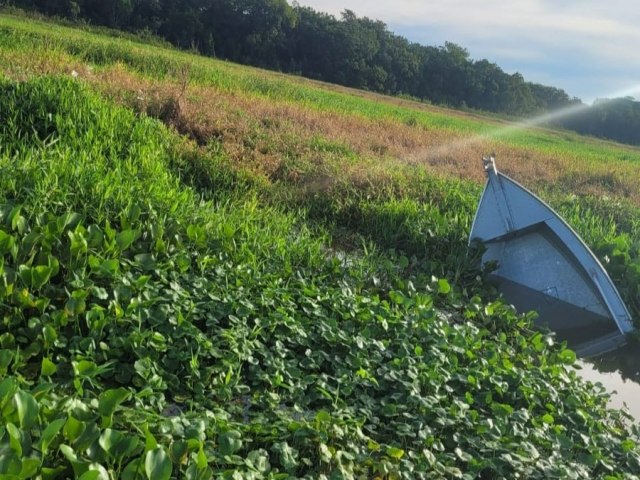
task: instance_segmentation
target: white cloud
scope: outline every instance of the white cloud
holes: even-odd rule
[[[302,4],[337,16],[345,9],[350,9],[358,15],[381,20],[389,25],[389,29],[414,41],[430,45],[441,45],[446,41],[452,41],[468,48],[473,58],[486,58],[509,71],[520,71],[527,79],[564,88],[571,95],[577,95],[589,101],[598,96],[605,96],[640,83],[640,17],[640,10],[635,3],[627,0],[611,0],[606,2],[592,0],[514,0],[507,2],[503,0],[447,0],[396,0],[392,2],[372,2],[368,0],[298,0]]]

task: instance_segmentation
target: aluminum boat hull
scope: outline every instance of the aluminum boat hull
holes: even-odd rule
[[[625,343],[625,335],[633,330],[631,317],[618,292],[601,264],[581,239],[561,217],[540,199],[521,185],[496,170],[493,157],[484,160],[488,179],[476,213],[470,236],[470,242],[481,242],[486,248],[482,258],[483,263],[493,262],[497,267],[490,275],[505,298],[521,312],[534,310],[538,312],[538,322],[555,331],[560,339],[567,340],[578,354],[585,357],[598,355],[617,348]]]

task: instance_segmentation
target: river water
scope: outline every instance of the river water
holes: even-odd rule
[[[627,345],[617,350],[596,358],[582,359],[577,362],[581,368],[577,371],[583,378],[594,383],[600,382],[612,396],[609,405],[614,408],[620,408],[626,406],[635,419],[640,423],[640,343],[631,340]]]

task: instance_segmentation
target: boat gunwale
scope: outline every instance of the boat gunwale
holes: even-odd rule
[[[509,241],[510,238],[516,238],[520,233],[538,228],[543,224],[551,231],[566,248],[576,262],[585,272],[591,284],[595,286],[600,295],[609,314],[622,335],[629,333],[634,330],[632,318],[615,285],[599,260],[574,229],[552,208],[543,200],[521,184],[496,169],[493,157],[485,159],[485,168],[488,178],[479,201],[471,228],[469,239],[469,245],[476,243],[486,244]],[[485,239],[474,236],[478,223],[480,213],[483,208],[483,202],[491,185],[495,192],[499,190],[508,212],[513,215],[512,210],[509,205],[509,199],[503,182],[509,182],[518,189],[525,193],[529,201],[536,201],[550,213],[549,217],[521,228],[514,228],[512,218],[505,221],[507,233]],[[500,198],[494,193],[496,203],[499,209]],[[573,242],[567,242],[567,237],[571,238]]]

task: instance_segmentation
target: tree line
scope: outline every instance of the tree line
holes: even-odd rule
[[[640,102],[636,101],[631,97],[612,99],[597,99],[592,106],[580,113],[567,118],[560,122],[559,126],[584,134],[613,140],[623,143],[640,146]]]
[[[12,0],[12,4],[18,7],[133,32],[145,32],[160,36],[178,47],[193,49],[203,54],[232,61],[285,72],[357,88],[393,95],[404,95],[423,101],[460,108],[468,108],[518,116],[531,116],[581,103],[579,99],[570,97],[564,90],[526,81],[520,73],[508,74],[497,65],[485,59],[473,60],[465,48],[450,42],[438,47],[417,44],[391,32],[383,22],[356,15],[347,9],[338,18],[295,3],[291,5],[285,0]],[[623,99],[618,102],[604,102],[591,108],[577,120],[573,119],[562,122],[561,126],[594,135],[640,145],[640,114],[637,101]],[[629,129],[623,119],[630,120],[634,128]],[[616,127],[623,123],[622,131]]]

